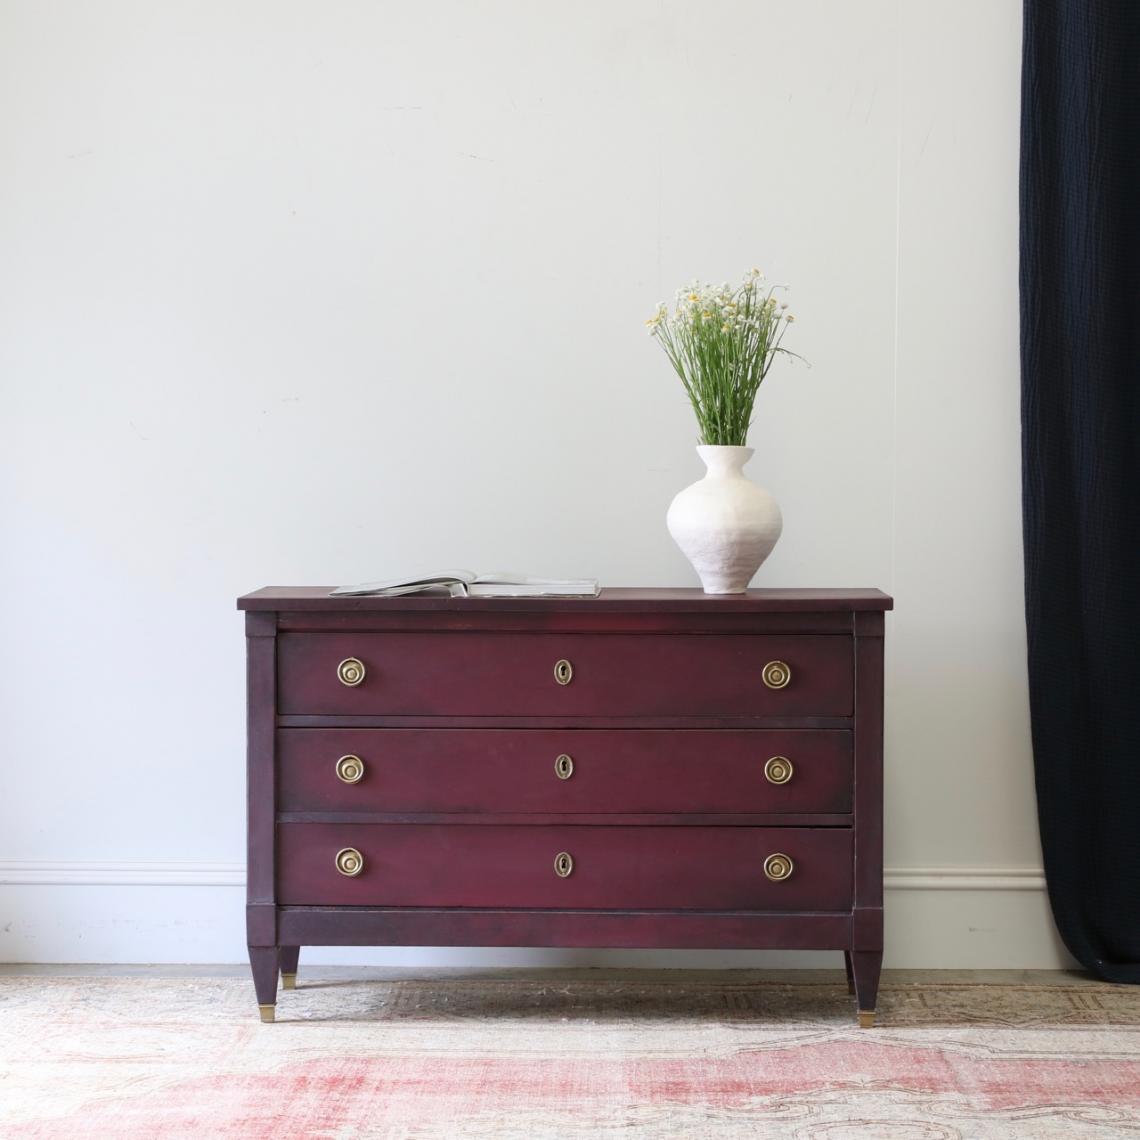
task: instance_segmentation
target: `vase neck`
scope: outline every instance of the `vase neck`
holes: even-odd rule
[[[753,457],[754,449],[746,446],[706,445],[698,445],[697,452],[706,465],[709,476],[724,478],[742,475],[743,466]]]

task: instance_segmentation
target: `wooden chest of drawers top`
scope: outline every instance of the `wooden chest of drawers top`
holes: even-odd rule
[[[409,595],[393,598],[371,596],[331,597],[331,587],[265,587],[240,597],[236,603],[240,610],[312,615],[325,614],[387,614],[400,613],[459,614],[516,613],[543,614],[552,619],[559,615],[587,616],[634,614],[651,617],[781,614],[880,612],[894,608],[892,598],[876,589],[752,589],[743,594],[713,596],[691,588],[605,588],[596,598],[453,598],[441,596]]]

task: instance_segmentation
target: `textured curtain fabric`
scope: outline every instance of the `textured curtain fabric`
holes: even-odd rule
[[[1030,695],[1039,818],[1049,892],[1057,927],[1071,952],[1088,969],[1108,981],[1140,983],[1140,0],[1025,0],[1022,87],[1021,188],[1021,319],[1024,536]]]

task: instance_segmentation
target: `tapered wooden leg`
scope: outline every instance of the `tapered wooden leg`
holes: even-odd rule
[[[280,946],[279,951],[279,965],[281,974],[282,986],[283,990],[292,990],[296,988],[296,980],[300,950],[300,946]]]
[[[851,956],[851,952],[844,950],[844,963],[846,975],[848,992],[851,996],[855,994],[855,987]]]
[[[859,1024],[861,1028],[871,1028],[874,1023],[877,998],[883,954],[881,950],[873,951],[862,951],[856,950],[849,953],[856,998]]]
[[[248,949],[254,984],[262,1022],[274,1022],[279,964],[279,953],[277,947],[251,946]]]

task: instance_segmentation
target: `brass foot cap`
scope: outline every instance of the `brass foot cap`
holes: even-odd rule
[[[282,973],[281,977],[282,981],[282,986],[284,990],[296,990],[296,980],[297,974],[295,973]]]
[[[264,1023],[273,1023],[275,1020],[275,1004],[260,1004],[259,1007],[261,1021]]]
[[[875,1011],[866,1011],[860,1010],[858,1013],[858,1019],[859,1027],[863,1029],[868,1029],[873,1027],[876,1015]]]

